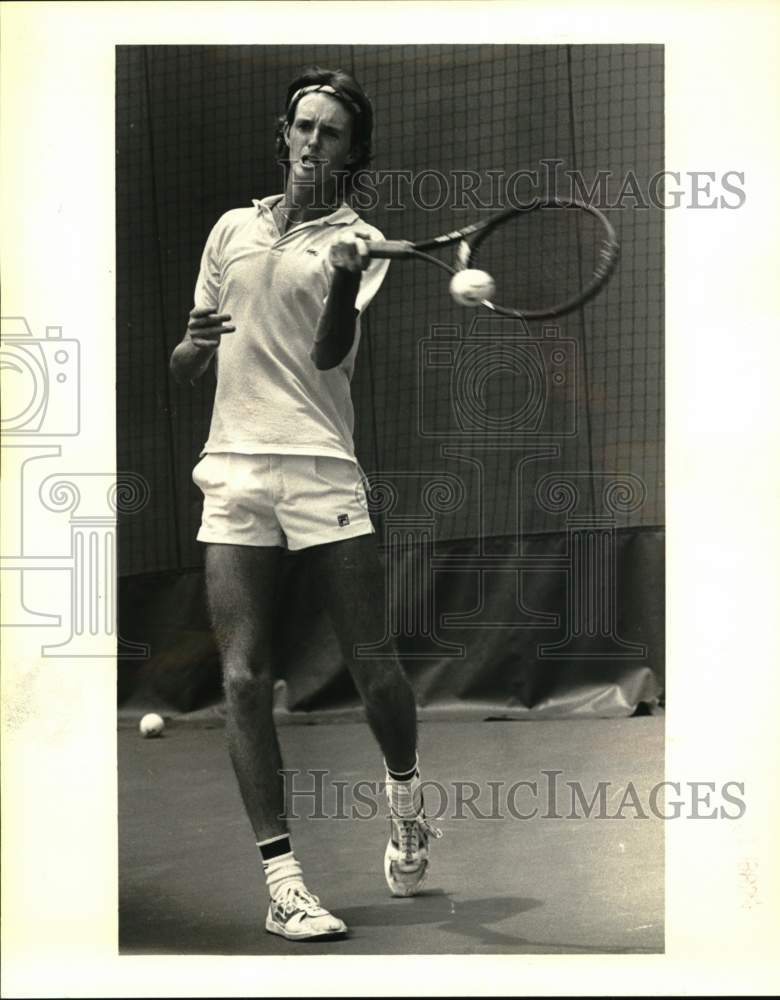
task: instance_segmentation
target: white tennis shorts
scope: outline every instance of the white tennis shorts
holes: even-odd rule
[[[278,546],[296,550],[374,532],[368,512],[363,479],[358,465],[350,460],[333,457],[298,455],[249,455],[233,453],[208,453],[193,469],[193,480],[204,494],[202,523],[197,537],[200,542],[258,546]]]

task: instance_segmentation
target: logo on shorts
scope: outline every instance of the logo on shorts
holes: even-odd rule
[[[341,527],[347,526],[350,523],[348,514],[340,514],[337,516],[338,524]]]

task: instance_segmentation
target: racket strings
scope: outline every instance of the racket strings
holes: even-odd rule
[[[473,244],[467,266],[487,271],[494,279],[497,289],[492,303],[497,307],[524,313],[551,311],[586,294],[593,285],[605,280],[613,265],[616,248],[598,218],[583,210],[568,208],[542,208],[533,213],[515,216]]]

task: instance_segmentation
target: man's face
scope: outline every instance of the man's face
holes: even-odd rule
[[[287,127],[285,133],[289,148],[290,168],[290,180],[293,186],[313,188],[320,190],[327,189],[337,173],[345,170],[352,148],[352,126],[351,115],[337,98],[323,93],[312,93],[303,96],[297,103],[293,122]]]

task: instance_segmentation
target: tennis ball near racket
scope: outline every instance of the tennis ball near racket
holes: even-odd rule
[[[165,724],[163,718],[159,715],[155,713],[150,713],[143,716],[140,721],[139,728],[141,735],[145,738],[152,738],[160,736],[164,730]]]
[[[484,271],[476,269],[466,269],[456,273],[451,280],[449,288],[451,296],[455,302],[463,306],[472,307],[478,306],[485,299],[491,299],[494,295],[496,290],[495,283],[491,275]]]

